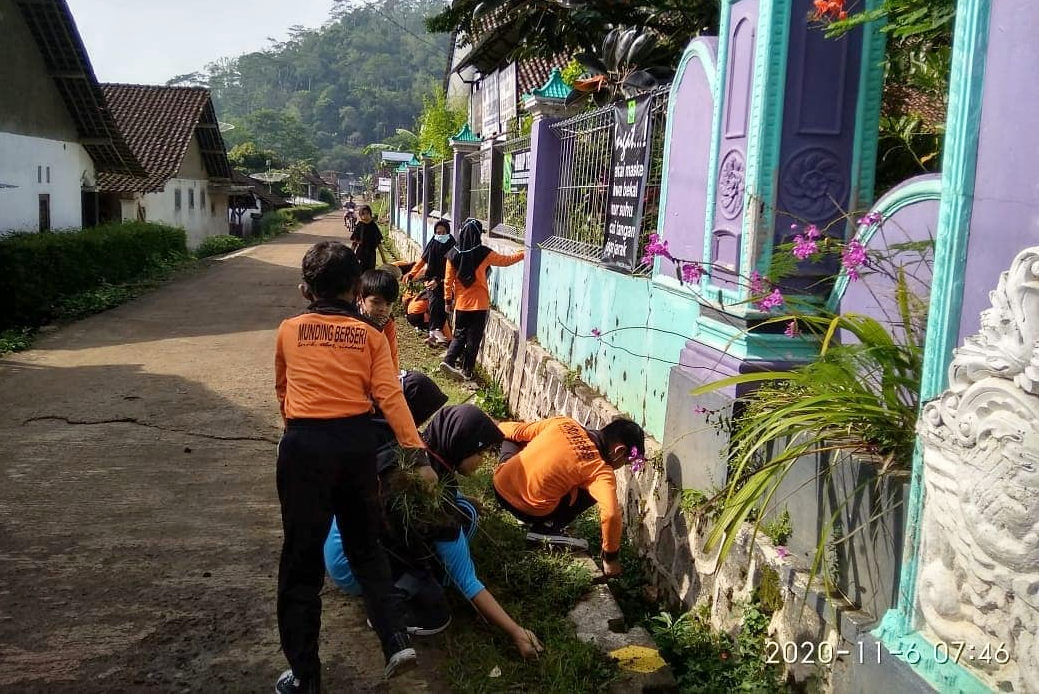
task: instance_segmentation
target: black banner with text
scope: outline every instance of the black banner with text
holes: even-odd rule
[[[638,243],[645,198],[645,189],[648,172],[650,111],[650,95],[644,95],[634,99],[617,102],[615,108],[613,147],[611,159],[610,180],[602,262],[616,270],[634,271],[638,257]]]

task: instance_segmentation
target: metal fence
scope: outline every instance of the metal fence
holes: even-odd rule
[[[438,165],[439,171],[438,175],[439,187],[434,189],[435,201],[433,207],[440,212],[441,217],[451,217],[453,174],[453,163],[450,161],[445,161]]]
[[[500,185],[496,186],[494,193],[500,196],[502,215],[502,222],[493,229],[491,233],[523,242],[525,235],[527,204],[527,189],[528,162],[530,151],[530,135],[509,139],[501,147],[503,155],[502,178]]]
[[[490,176],[492,151],[488,149],[468,154],[465,158],[470,170],[470,185],[469,216],[480,220],[486,224],[489,212],[490,192]]]
[[[401,172],[397,174],[397,208],[401,210],[406,209],[407,205],[407,173]]]
[[[612,140],[615,109],[611,104],[551,125],[561,144],[561,161],[558,194],[552,237],[544,243],[543,247],[585,259],[598,261],[602,258],[609,193]],[[642,218],[638,248],[643,247],[649,234],[656,228],[663,168],[664,143],[669,89],[663,88],[651,94],[649,171],[645,185],[645,204]],[[635,273],[646,273],[648,267],[638,267]]]

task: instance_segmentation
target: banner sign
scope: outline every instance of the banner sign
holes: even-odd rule
[[[650,95],[644,95],[634,99],[617,102],[615,106],[614,129],[605,235],[601,262],[618,270],[633,271],[638,261],[638,244],[645,198],[645,189],[648,176]]]
[[[498,87],[498,72],[496,71],[483,78],[481,87],[482,95],[482,135],[486,137],[498,134],[500,130],[499,123],[499,109],[500,105]]]
[[[390,192],[391,188],[391,182],[390,178],[386,177],[379,177],[378,180],[377,190],[380,192]]]
[[[505,165],[509,170],[507,186],[511,192],[517,192],[517,189],[528,185],[530,172],[529,170],[530,150],[521,150],[512,153],[511,155],[505,157]]]
[[[499,110],[499,117],[501,131],[507,130],[510,122],[517,114],[517,78],[516,63],[510,63],[509,65],[501,69],[498,74]]]

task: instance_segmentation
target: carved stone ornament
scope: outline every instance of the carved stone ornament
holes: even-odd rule
[[[784,167],[781,179],[783,204],[786,208],[782,211],[807,220],[823,220],[833,216],[844,202],[848,187],[847,175],[839,158],[834,152],[822,147],[810,147],[793,155]]]
[[[721,164],[718,184],[718,201],[721,213],[727,219],[735,219],[742,212],[744,201],[745,179],[745,165],[743,155],[739,150],[733,149],[728,152],[723,159]]]
[[[924,407],[918,430],[924,445],[924,494],[917,589],[917,622],[922,633],[935,643],[966,642],[961,662],[994,687],[1006,691],[1039,693],[1039,426],[1039,246],[1021,252],[990,295],[992,307],[981,314],[981,330],[956,351],[949,372],[949,389]]]

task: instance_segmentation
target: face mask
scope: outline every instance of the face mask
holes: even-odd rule
[[[443,244],[447,243],[451,236],[450,234],[438,234],[434,236],[436,241]]]

